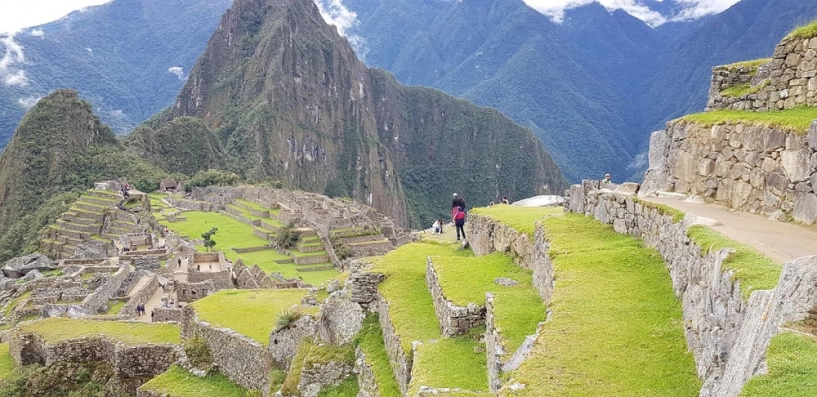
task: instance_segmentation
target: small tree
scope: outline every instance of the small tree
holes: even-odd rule
[[[279,229],[277,233],[275,241],[278,248],[285,249],[290,249],[294,247],[298,242],[300,237],[298,233],[294,231],[295,227],[295,221],[293,220],[286,226]]]
[[[201,235],[204,241],[204,245],[208,250],[209,251],[217,244],[215,240],[212,239],[212,236],[216,234],[218,230],[217,228],[213,228],[208,231],[209,232],[204,233]]]

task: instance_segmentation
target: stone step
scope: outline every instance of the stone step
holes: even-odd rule
[[[114,192],[105,190],[90,190],[85,193],[86,196],[90,196],[97,197],[110,200],[117,202],[121,200],[122,196]]]
[[[75,223],[88,225],[89,224],[93,224],[102,223],[104,218],[104,214],[95,212],[88,211],[77,207],[72,207],[69,211],[63,214],[63,218],[67,220]]]
[[[377,241],[381,241],[387,239],[381,234],[375,234],[373,235],[367,235],[352,237],[346,237],[338,238],[338,243],[343,244],[351,244],[368,242]]]
[[[335,266],[330,264],[330,265],[314,267],[304,268],[296,268],[296,271],[301,273],[308,272],[313,272],[320,271],[331,270],[335,269]]]
[[[67,221],[63,219],[58,219],[55,225],[63,229],[72,230],[80,232],[84,232],[88,233],[97,234],[100,232],[102,225],[100,224],[81,224]]]
[[[253,230],[253,234],[259,237],[269,241],[273,236],[274,238],[275,233],[265,229],[254,227]]]
[[[277,264],[291,264],[295,263],[295,262],[294,258],[290,257],[291,258],[275,260],[274,262]]]
[[[260,224],[259,226],[264,229],[268,230],[274,233],[277,232],[280,228],[285,226],[276,220],[272,219],[262,219],[260,220]]]
[[[113,200],[105,198],[90,196],[83,196],[77,201],[91,204],[96,205],[107,208],[116,206],[118,202],[117,200]]]
[[[300,237],[313,236],[317,236],[317,232],[315,229],[311,228],[295,228],[292,230],[300,236]]]
[[[74,207],[90,212],[102,214],[104,213],[107,207],[98,205],[83,201],[81,197],[77,202],[74,203]]]
[[[296,249],[301,252],[306,253],[323,251],[324,249],[323,244],[321,243],[311,243],[307,244],[300,244],[296,245]]]
[[[294,263],[297,265],[309,265],[321,263],[330,261],[328,255],[324,254],[325,255],[315,255],[294,257]]]
[[[372,232],[368,231],[361,228],[347,228],[345,229],[340,229],[330,230],[329,235],[333,238],[350,238],[368,235],[375,234]]]

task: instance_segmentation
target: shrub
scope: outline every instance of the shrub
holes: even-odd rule
[[[339,260],[344,260],[351,257],[353,254],[352,250],[347,246],[345,245],[341,245],[335,249],[335,253]]]
[[[213,360],[209,348],[203,338],[196,337],[187,341],[184,346],[184,350],[191,365],[199,369],[208,369],[213,365]]]
[[[302,317],[303,315],[300,311],[293,309],[287,309],[280,313],[276,322],[276,330],[284,329]]]
[[[201,171],[195,174],[185,185],[185,191],[190,192],[195,187],[220,186],[235,186],[241,182],[241,177],[234,173],[218,170],[211,169],[206,171]]]
[[[295,226],[295,222],[291,221],[288,225],[278,230],[275,240],[276,246],[281,249],[290,249],[294,247],[297,243],[299,239],[299,235],[294,231]]]

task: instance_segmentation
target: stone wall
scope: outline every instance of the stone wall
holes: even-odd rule
[[[288,369],[301,341],[306,338],[312,338],[316,336],[318,332],[318,323],[312,316],[304,316],[285,328],[275,330],[270,334],[269,345],[269,351],[275,366],[279,368]]]
[[[403,348],[390,319],[388,303],[383,298],[378,295],[378,299],[374,303],[373,311],[378,313],[380,325],[382,329],[386,352],[390,360],[395,377],[395,379],[403,394],[406,395],[411,377],[411,372],[413,360],[413,351],[406,352]]]
[[[221,373],[237,384],[248,389],[268,391],[270,378],[269,377],[272,366],[272,356],[264,346],[253,340],[230,329],[218,327],[197,319],[195,313],[191,308],[187,307],[183,310],[185,319],[182,323],[182,335],[186,339],[198,336],[204,340],[216,365]]]
[[[754,64],[748,63],[721,66],[714,68],[707,109],[731,109],[755,111],[763,111],[789,109],[802,105],[817,105],[817,38],[807,39],[786,38],[777,45],[772,59],[759,61]],[[722,96],[724,90],[739,84],[750,84],[754,92],[735,97]]]
[[[183,313],[182,309],[174,308],[157,307],[153,309],[154,316],[152,320],[154,322],[183,322]]]
[[[367,307],[378,300],[379,295],[377,286],[385,280],[385,275],[375,273],[368,271],[372,264],[356,260],[352,262],[349,277],[346,282],[346,286],[350,291],[352,301]]]
[[[102,336],[91,336],[52,343],[45,342],[39,335],[15,332],[10,335],[10,354],[18,366],[29,365],[35,363],[50,365],[57,362],[63,362],[86,363],[96,361],[104,361],[112,365],[117,376],[121,378],[150,377],[158,375],[166,371],[182,354],[179,346],[167,344],[150,344],[134,346],[127,346],[118,341],[112,340]]]
[[[201,283],[207,281],[211,281],[214,292],[224,289],[230,289],[234,288],[231,271],[230,269],[225,269],[219,272],[205,272],[197,271],[192,268],[188,268],[188,283],[194,284],[195,283]]]
[[[426,283],[432,297],[436,316],[443,336],[448,337],[467,334],[470,329],[480,326],[485,324],[485,307],[472,302],[470,302],[465,306],[456,305],[446,298],[440,284],[438,276],[431,257],[427,258],[426,279]]]
[[[657,191],[671,191],[699,196],[719,202],[736,209],[757,213],[770,214],[780,210],[790,214],[795,220],[808,224],[817,222],[817,137],[817,122],[813,123],[807,135],[801,136],[783,131],[764,127],[744,124],[729,124],[706,127],[690,122],[679,121],[670,124],[666,130],[653,133],[650,144],[650,165],[640,194],[648,195]]]
[[[177,298],[179,302],[184,302],[189,303],[208,296],[216,291],[211,280],[195,283],[190,283],[179,281],[175,281],[175,291],[177,294]]]
[[[332,293],[321,307],[320,328],[320,335],[325,342],[338,345],[345,345],[352,342],[355,336],[361,329],[365,314],[363,308],[358,304],[352,301],[348,290],[339,290]]]
[[[301,397],[317,397],[320,391],[325,388],[339,385],[344,379],[350,376],[354,373],[354,366],[350,363],[332,361],[325,363],[314,363],[310,368],[304,367],[301,372],[300,381],[297,387],[300,392]]]
[[[110,276],[106,277],[106,281],[101,285],[91,294],[84,299],[81,304],[82,310],[88,315],[98,314],[101,309],[106,308],[109,300],[117,296],[117,293],[121,285],[125,280],[130,272],[129,266],[121,266],[117,272]]]
[[[157,275],[153,275],[148,282],[140,290],[133,294],[123,308],[121,313],[131,314],[136,312],[136,308],[138,305],[142,305],[148,302],[155,293],[157,289],[161,288]]]
[[[567,209],[582,208],[584,214],[594,217],[603,223],[612,225],[617,232],[643,238],[646,245],[656,248],[665,260],[672,280],[675,293],[682,303],[686,341],[695,358],[698,375],[705,382],[700,396],[736,397],[746,380],[758,373],[770,339],[784,322],[802,320],[817,303],[814,279],[817,275],[805,264],[817,265],[817,257],[790,262],[781,276],[781,282],[774,291],[753,291],[748,304],[742,297],[739,281],[732,281],[732,273],[722,268],[723,263],[733,250],[726,248],[709,254],[686,236],[686,228],[696,222],[695,216],[687,215],[682,222],[674,222],[673,216],[640,201],[634,197],[590,188],[591,183],[570,187]],[[773,300],[779,304],[770,305]],[[778,298],[786,294],[786,299]]]
[[[534,241],[525,233],[521,233],[510,227],[487,217],[475,214],[469,214],[469,220],[466,224],[467,233],[470,245],[476,255],[486,255],[496,251],[505,253],[514,258],[516,263],[522,267],[533,271],[533,284],[544,302],[549,302],[553,289],[553,267],[547,252],[549,246],[540,227],[535,227]]]
[[[355,354],[355,372],[357,373],[359,390],[357,397],[380,397],[380,393],[371,364],[368,362],[364,353],[359,347],[356,347]]]

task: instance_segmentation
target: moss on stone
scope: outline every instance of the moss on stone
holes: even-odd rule
[[[682,211],[678,210],[669,206],[644,200],[634,197],[634,202],[638,203],[645,207],[654,209],[660,212],[665,215],[669,215],[673,216],[673,223],[677,223],[682,221],[687,214]]]
[[[737,98],[741,97],[745,95],[749,95],[754,94],[758,92],[762,89],[770,84],[770,80],[764,80],[763,82],[757,85],[753,86],[749,83],[738,84],[728,88],[720,92],[720,95],[727,97],[732,97]]]

